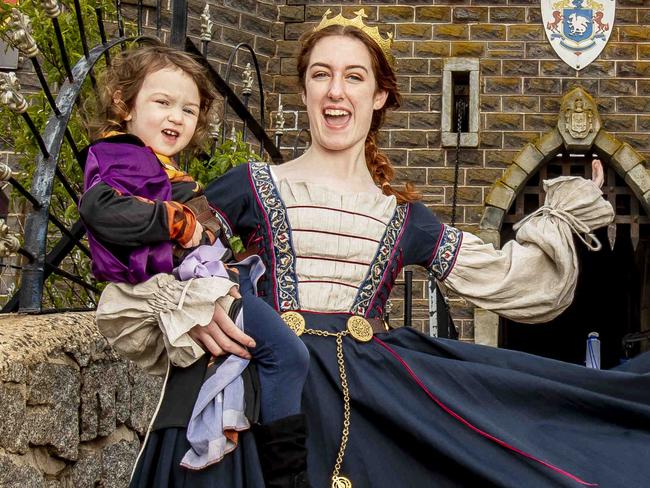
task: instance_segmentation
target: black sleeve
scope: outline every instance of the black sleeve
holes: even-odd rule
[[[117,191],[107,184],[100,182],[85,192],[80,202],[79,211],[83,222],[96,238],[105,243],[123,246],[134,247],[149,243],[170,240],[170,234],[167,209],[165,203],[161,201],[150,201],[136,197],[120,195]]]

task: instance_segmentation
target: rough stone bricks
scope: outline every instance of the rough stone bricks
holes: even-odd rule
[[[426,131],[404,130],[392,130],[390,139],[392,147],[415,148],[420,147],[427,147]]]
[[[513,130],[520,130],[523,126],[523,115],[513,114],[496,113],[494,114],[487,114],[485,117],[485,129],[490,130],[502,130],[506,131]]]
[[[415,76],[411,78],[411,93],[426,93],[430,94],[437,93],[441,93],[442,87],[442,81],[441,77],[421,77]]]
[[[612,157],[612,163],[621,169],[625,174],[637,165],[643,164],[643,159],[628,143],[623,143],[621,146]]]
[[[529,94],[540,94],[544,95],[549,94],[561,94],[561,84],[559,79],[549,78],[525,78],[523,82],[524,89],[524,93]]]
[[[498,179],[503,175],[503,171],[499,169],[489,169],[481,168],[479,169],[467,169],[465,173],[465,184],[467,185],[490,186]]]
[[[624,78],[650,78],[650,62],[646,61],[640,61],[634,62],[626,61],[622,61],[617,63],[617,75]]]
[[[521,93],[521,79],[516,77],[485,77],[485,94],[517,94]]]
[[[635,129],[635,117],[627,115],[617,115],[607,114],[602,118],[603,128],[606,130],[612,132],[617,132],[628,131],[633,132]],[[647,135],[645,138],[647,139]]]
[[[637,25],[637,10],[629,8],[622,8],[618,7],[615,12],[615,16],[614,25],[620,26],[626,24]]]
[[[497,112],[501,110],[501,97],[495,96],[481,95],[479,103],[480,105],[480,110],[482,113],[489,112]]]
[[[650,98],[647,96],[641,96],[637,97],[618,97],[616,101],[617,105],[619,111],[623,112],[632,113],[650,113]]]
[[[609,42],[605,47],[602,52],[600,56],[601,59],[605,59],[620,60],[628,59],[632,60],[636,59],[637,46],[636,43],[625,43]]]
[[[429,41],[420,42],[414,43],[415,56],[420,57],[446,57],[450,55],[450,42]]]
[[[122,488],[128,485],[133,465],[138,454],[139,444],[138,440],[129,442],[124,440],[106,447],[102,450],[102,475],[101,482],[103,487],[108,488]]]
[[[533,96],[509,96],[502,99],[503,107],[503,112],[539,112],[539,97]]]
[[[380,6],[378,13],[379,21],[383,23],[409,22],[413,22],[415,14],[414,8],[409,6]]]
[[[454,181],[455,169],[448,169],[436,168],[428,171],[427,174],[427,185],[435,186],[446,185],[453,185]],[[459,184],[464,184],[464,181],[459,181]]]
[[[487,22],[488,20],[488,8],[482,7],[472,7],[458,6],[453,9],[453,16],[454,22],[462,23]]]
[[[554,51],[551,45],[545,42],[526,42],[525,46],[526,58],[537,59],[556,59],[557,55]]]
[[[492,312],[478,308],[474,308],[474,343],[487,346],[498,347],[499,327],[499,316]]]
[[[159,398],[163,382],[163,378],[149,375],[139,368],[133,363],[128,363],[128,376],[130,385],[130,419],[127,426],[135,430],[138,434],[142,436],[146,433],[149,421],[155,411]]]
[[[625,176],[625,181],[630,187],[634,193],[638,198],[643,199],[643,195],[650,192],[650,176],[642,163],[631,169]]]
[[[483,204],[483,192],[481,187],[475,187],[459,186],[456,193],[457,203],[462,205],[467,204]],[[447,204],[451,204],[453,200],[453,190],[450,188],[446,193],[446,198],[445,200]]]
[[[409,24],[397,24],[396,29],[396,39],[422,40],[431,40],[431,35],[432,29],[431,25],[415,23]]]
[[[444,151],[440,150],[418,149],[414,149],[408,151],[408,165],[411,166],[440,167],[444,165]],[[436,172],[436,169],[432,170]]]
[[[497,150],[485,150],[485,167],[489,167],[506,168],[516,156],[518,152],[517,151]]]
[[[460,42],[456,43],[451,43],[451,56],[458,57],[473,57],[480,58],[484,56],[485,51],[485,47],[484,43],[474,42]]]
[[[254,47],[256,54],[260,54],[265,55],[270,57],[275,55],[276,49],[276,45],[275,41],[261,37],[256,37],[255,41],[255,45]]]
[[[394,149],[383,149],[382,152],[388,157],[390,161],[393,166],[406,166],[408,157],[408,150]]]
[[[306,22],[304,23],[289,23],[285,24],[285,39],[290,40],[297,40],[306,32],[312,30],[317,25],[314,23],[310,23]]]
[[[282,58],[281,61],[281,74],[286,75],[297,75],[297,58]]]
[[[503,132],[492,132],[484,131],[480,133],[480,139],[479,148],[484,149],[488,149],[499,148],[503,147]]]
[[[279,15],[279,20],[283,22],[303,22],[305,19],[305,5],[282,5],[278,7]]]
[[[480,40],[483,41],[506,41],[506,25],[482,24],[470,26],[470,39],[476,41]]]
[[[427,59],[415,58],[400,58],[396,60],[396,72],[402,75],[409,74],[416,75],[421,74],[426,75],[429,71],[429,65]]]
[[[650,130],[650,116],[641,115],[637,117],[638,130],[645,132],[649,132]]]
[[[530,143],[525,145],[523,149],[518,153],[514,160],[517,165],[528,174],[532,174],[537,169],[544,158],[544,154],[541,153],[535,145]]]
[[[515,192],[500,181],[497,181],[487,196],[485,200],[486,205],[488,205],[499,208],[506,211],[510,206],[515,197]]]
[[[468,40],[469,36],[469,30],[468,26],[460,24],[434,24],[433,27],[433,39],[436,40]]]
[[[53,452],[62,458],[72,460],[76,459],[79,440],[79,424],[78,411],[80,383],[79,370],[68,364],[39,363],[31,371],[27,397],[26,429],[30,432],[30,443],[36,445],[47,445],[52,446]]]
[[[233,46],[243,42],[253,45],[255,40],[255,36],[251,33],[245,32],[238,28],[230,28],[224,27],[222,31],[222,40],[226,43],[233,45]],[[295,25],[294,23],[289,25]]]
[[[398,41],[393,41],[392,52],[396,58],[413,57],[413,41]]]
[[[542,155],[550,155],[556,153],[563,145],[563,140],[560,132],[556,126],[554,128],[546,132],[535,142],[535,146]],[[533,151],[533,156],[537,157]]]
[[[0,383],[0,425],[0,448],[6,449],[10,452],[15,452],[24,453],[27,449],[27,440],[23,427],[25,419],[26,403],[25,389],[23,385],[7,383],[5,384]]]
[[[334,6],[312,5],[308,2],[302,2],[303,6],[306,3],[305,10],[305,21],[320,22],[320,21],[328,9],[332,12],[330,16],[335,16],[341,13],[341,8]]]
[[[501,74],[501,62],[496,60],[484,59],[480,59],[480,74],[483,76],[493,76]]]
[[[404,111],[425,111],[429,110],[429,95],[402,95],[402,103],[399,110]]]
[[[46,488],[46,482],[43,475],[34,467],[23,464],[15,458],[0,453],[0,486],[7,488]]]
[[[540,41],[544,40],[545,36],[542,25],[509,25],[507,31],[507,39],[510,41]]]
[[[636,95],[636,80],[623,79],[625,80],[617,79],[601,79],[599,82],[599,93],[606,95]]]
[[[421,113],[413,113],[409,114],[408,118],[409,122],[409,128],[414,129],[439,129],[441,122],[441,117],[439,113],[430,113],[425,112]]]
[[[514,7],[508,6],[510,7],[494,7],[490,8],[489,18],[491,23],[501,23],[505,24],[518,23],[522,23],[526,22],[526,8]]]
[[[258,17],[253,15],[241,14],[240,24],[241,28],[253,33],[257,35],[269,36],[272,22]]]
[[[527,173],[516,164],[512,162],[508,167],[502,177],[502,181],[509,187],[516,191],[522,185],[528,180],[529,174]]]
[[[539,61],[521,60],[503,60],[502,71],[504,76],[537,76],[539,73]]]
[[[451,19],[451,8],[443,6],[427,6],[423,7],[415,7],[415,20],[418,22],[434,23],[441,22],[449,22]]]
[[[409,114],[404,112],[388,112],[385,119],[383,127],[385,129],[407,129],[409,124]]]
[[[520,149],[524,145],[529,142],[531,142],[539,137],[539,132],[528,132],[514,131],[509,133],[504,134],[504,143],[503,147],[507,149]]]
[[[594,141],[594,146],[598,148],[598,149],[611,157],[615,153],[618,151],[621,146],[621,142],[613,136],[604,130],[600,130],[596,137]]]
[[[275,76],[274,79],[274,91],[280,93],[291,92],[295,93],[300,91],[300,85],[299,81],[298,76]]]
[[[101,451],[94,449],[81,446],[79,453],[79,458],[75,464],[70,467],[69,471],[65,474],[64,479],[69,485],[76,488],[94,488],[100,482],[102,469],[101,462]]]
[[[650,26],[646,25],[636,25],[632,26],[622,26],[618,28],[619,36],[619,40],[622,42],[647,42],[650,37]]]

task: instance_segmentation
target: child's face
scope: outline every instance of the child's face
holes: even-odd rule
[[[171,157],[183,150],[190,142],[194,134],[197,124],[200,106],[200,97],[197,85],[189,75],[180,69],[173,67],[169,67],[150,73],[145,77],[141,88],[136,97],[134,105],[126,119],[128,132],[140,138],[143,142],[157,153]]]

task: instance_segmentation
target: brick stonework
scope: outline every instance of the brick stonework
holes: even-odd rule
[[[268,75],[275,79],[271,86],[282,86],[283,102],[300,89],[295,83],[295,64],[290,61],[298,49],[297,36],[318,21],[326,9],[347,15],[361,6],[366,9],[368,20],[381,23],[380,30],[394,33],[397,74],[404,98],[403,108],[389,117],[381,141],[398,169],[399,179],[414,181],[422,191],[425,200],[446,222],[450,217],[455,151],[441,148],[440,140],[442,60],[450,56],[477,57],[480,61],[480,91],[479,148],[461,152],[458,227],[476,232],[483,212],[483,203],[491,187],[523,147],[556,126],[561,96],[576,86],[582,86],[596,99],[605,129],[618,139],[629,144],[648,160],[650,153],[650,138],[646,136],[650,123],[650,38],[647,25],[650,15],[650,4],[636,0],[618,0],[617,7],[619,11],[610,40],[603,54],[590,66],[578,73],[559,60],[546,40],[538,1],[511,0],[505,1],[410,2],[400,1],[324,3],[289,0],[278,6],[278,21],[284,23],[283,38],[277,40],[277,57],[269,59]],[[414,326],[428,331],[426,289],[422,281],[426,275],[418,269],[414,274]],[[463,339],[474,340],[473,313],[465,301],[451,297],[452,311]],[[289,127],[283,140],[285,152],[290,156],[295,133],[307,123],[299,104],[291,106],[297,126]],[[401,289],[397,285],[393,293],[393,317],[399,317],[403,310]],[[276,110],[278,93],[270,93],[266,110]],[[277,65],[288,67],[278,73]]]
[[[295,0],[209,0],[210,10],[215,27],[207,55],[223,76],[231,49],[239,42],[248,42],[256,50],[263,75],[266,107],[265,125],[270,128],[280,100],[287,114],[282,146],[284,157],[292,157],[297,133],[308,124],[300,99],[295,60],[301,34],[315,25],[327,9],[350,16],[363,6],[370,22],[380,22],[380,31],[393,33],[398,81],[403,93],[403,104],[400,110],[390,116],[379,140],[397,168],[399,181],[414,181],[423,193],[423,199],[445,222],[450,219],[455,151],[441,146],[441,124],[443,60],[450,56],[479,58],[479,147],[463,150],[461,154],[457,225],[463,230],[477,231],[484,209],[483,204],[492,186],[523,148],[555,127],[562,96],[577,85],[587,90],[597,103],[604,129],[612,136],[634,148],[647,162],[650,156],[650,33],[650,2],[643,0],[618,0],[616,18],[609,43],[596,61],[578,73],[560,61],[546,40],[538,0],[351,1],[339,2]],[[414,275],[414,326],[427,331],[426,288],[421,281],[426,275],[418,269]],[[452,310],[463,339],[473,340],[473,313],[465,301],[451,297]],[[188,31],[199,45],[200,15],[206,3],[192,0],[189,4]],[[242,68],[250,59],[244,50],[237,56],[231,79],[235,85],[241,85]],[[394,317],[399,317],[403,306],[398,285],[394,292]],[[252,111],[257,114],[258,97],[255,86],[251,102]],[[154,26],[155,14],[147,9],[146,22]],[[169,14],[166,10],[162,18],[168,27]],[[305,142],[304,133],[298,141],[301,148]]]

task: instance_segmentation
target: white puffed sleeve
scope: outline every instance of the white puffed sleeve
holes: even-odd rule
[[[574,232],[592,250],[600,250],[600,242],[589,232],[612,222],[614,214],[611,204],[602,198],[602,192],[592,181],[577,177],[561,177],[543,182],[547,193],[545,205],[515,225],[516,239],[508,242],[499,250],[472,234],[464,233],[455,264],[444,282],[446,286],[475,305],[514,320],[526,323],[547,322],[562,313],[572,302],[577,281],[578,261],[573,236]]]

